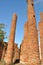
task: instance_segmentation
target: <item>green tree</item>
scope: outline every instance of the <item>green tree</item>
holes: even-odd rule
[[[4,36],[5,32],[3,29],[5,28],[5,25],[4,24],[0,24],[0,41],[3,41],[4,40]]]

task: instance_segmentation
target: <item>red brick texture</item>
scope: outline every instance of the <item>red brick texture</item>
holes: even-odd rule
[[[20,62],[24,63],[28,63],[30,65],[40,65],[40,61],[39,52],[38,39],[38,33],[36,25],[36,22],[34,8],[34,4],[33,0],[29,0],[27,1],[28,7],[27,5],[28,9],[28,21],[24,28],[25,29],[26,29],[24,32],[25,35],[23,41],[21,45],[21,49]],[[26,26],[27,26],[27,27],[26,28]]]
[[[15,37],[16,25],[17,17],[15,13],[13,16],[13,17],[11,26],[9,39],[8,44],[7,51],[6,55],[4,59],[5,63],[10,64],[12,63],[13,59],[13,55],[14,43]]]
[[[39,22],[39,27],[40,37],[40,41],[41,53],[41,65],[43,65],[43,13],[42,11],[40,15],[41,17],[41,22]]]

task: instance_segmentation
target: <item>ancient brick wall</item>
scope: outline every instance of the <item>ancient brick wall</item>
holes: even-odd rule
[[[28,51],[27,47],[28,39],[28,27],[27,26],[28,22],[26,22],[24,26],[24,39],[22,40],[20,53],[20,62],[23,63],[27,63],[28,61]]]
[[[3,49],[2,54],[1,61],[3,61],[6,53],[7,47],[7,43],[5,42],[3,42]]]
[[[8,44],[5,42],[0,42],[0,60],[3,61],[4,61],[4,58],[6,54]],[[14,64],[16,60],[20,60],[20,49],[19,49],[17,44],[15,42],[14,45],[14,51],[13,58],[13,62]]]
[[[20,51],[17,44],[14,44],[14,51],[13,62],[14,63],[17,61],[15,60],[20,60]]]

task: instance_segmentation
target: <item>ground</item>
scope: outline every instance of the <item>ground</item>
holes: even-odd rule
[[[11,64],[14,65],[25,65],[21,63],[17,63],[15,64]],[[4,62],[2,61],[1,60],[0,65],[4,65]]]

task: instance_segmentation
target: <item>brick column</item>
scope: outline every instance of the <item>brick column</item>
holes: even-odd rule
[[[28,61],[29,65],[40,65],[40,60],[39,51],[38,38],[38,32],[36,28],[36,24],[34,23],[32,24],[29,25],[28,33],[29,31],[28,36],[28,53],[29,51],[28,56]],[[32,23],[34,21],[33,19]]]
[[[40,38],[40,42],[41,54],[41,65],[43,65],[43,13],[42,11],[40,15],[41,17],[41,22],[39,22],[39,26]]]
[[[28,0],[27,2],[28,6],[27,4],[28,8],[28,53],[29,51],[28,56],[28,64],[31,65],[40,65],[40,60],[39,51],[38,38],[38,33],[36,25],[36,21],[34,8],[34,0]]]
[[[17,17],[15,13],[13,16],[11,27],[10,30],[10,34],[8,44],[6,55],[4,60],[7,65],[8,63],[8,65],[12,63],[13,59],[12,61],[13,57],[13,53],[14,45],[15,36],[16,26]]]
[[[27,21],[24,26],[24,37],[22,41],[20,54],[20,63],[28,63],[28,51],[27,47],[28,39],[28,25],[27,27],[28,23]]]

